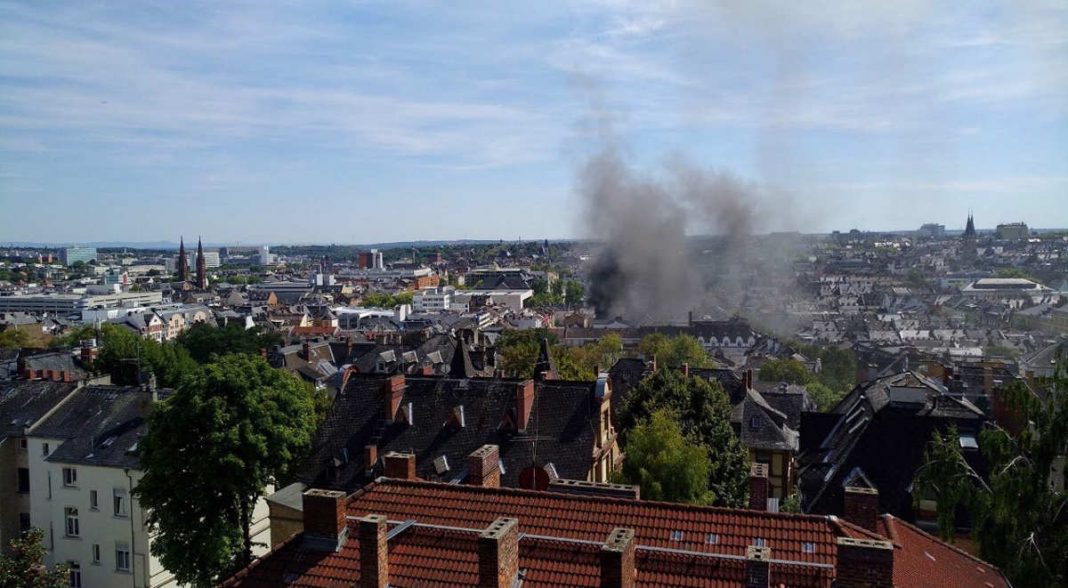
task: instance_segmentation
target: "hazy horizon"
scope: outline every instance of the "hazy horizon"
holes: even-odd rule
[[[1068,3],[1038,1],[936,6],[917,0],[867,4],[690,1],[543,2],[533,11],[528,3],[299,2],[43,4],[0,3],[0,242],[164,242],[201,235],[212,243],[362,244],[412,241],[581,239],[588,237],[577,177],[609,126],[636,181],[661,182],[681,160],[694,169],[726,174],[773,197],[753,203],[753,231],[913,230],[931,221],[959,231],[971,210],[980,229],[1018,220],[1036,228],[1068,227]]]

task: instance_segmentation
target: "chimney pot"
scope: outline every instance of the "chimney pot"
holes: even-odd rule
[[[533,379],[529,379],[517,384],[516,393],[516,405],[517,421],[516,425],[519,431],[525,431],[529,424],[530,416],[532,411],[535,393],[534,384]]]
[[[769,588],[770,584],[770,568],[771,552],[770,548],[751,545],[746,549],[745,588]]]
[[[518,519],[501,517],[497,519],[485,530],[479,535],[479,586],[483,588],[510,588],[518,575],[519,568]]]
[[[341,491],[317,489],[312,488],[304,492],[302,497],[303,509],[304,542],[309,548],[320,551],[335,551],[339,550],[347,535],[346,508],[346,493]]]
[[[843,515],[846,520],[876,533],[876,525],[879,514],[879,494],[877,490],[863,487],[847,486],[844,491],[844,504]]]
[[[468,457],[468,470],[467,483],[471,485],[494,488],[500,487],[500,469],[499,446],[488,444],[473,452]]]
[[[391,451],[383,457],[384,469],[384,477],[407,480],[416,480],[416,459],[414,454],[410,453],[400,453]]]
[[[609,535],[601,549],[600,556],[601,573],[599,585],[603,588],[633,588],[635,584],[636,573],[634,531],[630,529],[616,527]]]
[[[364,588],[387,588],[389,584],[387,529],[387,519],[384,515],[370,514],[358,520],[360,571],[359,587]]]
[[[837,559],[835,585],[839,588],[893,588],[894,549],[893,544],[888,541],[883,541],[838,537],[837,542]]]
[[[767,511],[768,505],[769,486],[768,479],[768,468],[766,464],[758,463],[752,464],[749,479],[749,509],[763,511]]]

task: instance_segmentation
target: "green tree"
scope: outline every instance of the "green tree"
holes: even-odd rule
[[[749,467],[747,453],[740,443],[731,426],[730,419],[731,408],[727,394],[719,383],[685,375],[679,370],[659,369],[642,380],[629,395],[619,410],[621,432],[625,438],[641,422],[648,419],[658,410],[668,410],[677,416],[681,429],[686,436],[699,442],[705,449],[710,461],[708,484],[712,502],[718,505],[740,507],[746,503]]]
[[[248,532],[254,505],[268,484],[280,484],[287,480],[294,464],[310,444],[315,424],[313,402],[304,385],[294,375],[272,368],[260,356],[224,355],[184,381],[175,394],[159,405],[150,418],[149,432],[142,441],[140,459],[144,473],[135,493],[149,514],[147,521],[157,535],[151,550],[168,570],[174,572],[179,583],[207,586],[251,561],[252,542]]]
[[[548,339],[550,344],[555,346],[557,339],[556,335],[547,329],[510,329],[502,332],[496,346],[500,359],[501,367],[508,374],[514,377],[527,377],[532,374],[539,355],[542,339]]]
[[[769,359],[761,366],[758,376],[761,381],[772,382],[785,382],[793,384],[806,384],[814,380],[813,376],[800,361],[792,359]]]
[[[844,397],[846,393],[833,390],[820,382],[812,382],[806,385],[806,390],[809,398],[815,402],[819,411],[826,412],[835,406]]]
[[[568,305],[573,306],[581,306],[584,300],[585,290],[580,282],[573,280],[567,280],[564,289],[564,296]]]
[[[147,339],[124,327],[107,323],[101,326],[99,343],[101,347],[93,367],[111,375],[113,383],[120,385],[137,385],[140,381],[139,366],[142,371],[155,375],[158,385],[171,388],[178,386],[184,378],[197,370],[198,366],[185,349],[172,343],[159,343],[151,339]]]
[[[1068,580],[1068,497],[1057,487],[1064,488],[1065,476],[1063,457],[1068,446],[1068,377],[1061,365],[1046,399],[1041,400],[1019,382],[1006,387],[1007,405],[1023,417],[1021,430],[1015,435],[997,426],[981,431],[979,438],[980,448],[989,465],[989,476],[985,479],[971,468],[961,453],[955,431],[933,437],[915,484],[919,495],[938,499],[939,531],[948,539],[952,534],[954,516],[961,509],[971,516],[974,536],[982,557],[1003,570],[1015,586],[1023,588],[1065,585]]]
[[[619,481],[640,486],[643,499],[704,504],[711,502],[712,496],[708,489],[708,481],[711,467],[708,454],[700,444],[689,441],[684,436],[673,414],[665,410],[660,410],[653,413],[649,419],[638,424],[629,434],[625,447],[626,458],[621,471],[613,478]]]
[[[220,329],[203,322],[194,325],[177,337],[178,344],[185,348],[193,359],[200,363],[207,363],[217,356],[233,353],[259,354],[261,349],[270,348],[282,342],[281,335],[276,333],[265,333],[258,326],[248,330],[238,323],[230,323]]]
[[[65,565],[56,565],[50,571],[44,564],[46,549],[43,543],[44,533],[42,529],[34,527],[21,536],[11,540],[8,546],[8,554],[0,556],[0,588],[67,588],[69,584],[69,571]]]
[[[638,346],[638,352],[648,358],[656,357],[658,365],[676,367],[686,364],[691,367],[700,368],[714,367],[715,363],[697,339],[688,335],[669,336],[662,333],[652,333],[642,338]]]
[[[29,346],[30,342],[30,336],[25,330],[14,327],[9,327],[0,333],[0,348],[11,349],[21,349]]]
[[[821,371],[816,377],[823,384],[833,390],[844,394],[852,389],[856,383],[857,364],[855,356],[851,350],[831,346],[821,349],[818,355],[821,363]]]

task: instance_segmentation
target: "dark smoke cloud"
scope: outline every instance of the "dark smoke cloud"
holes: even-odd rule
[[[759,187],[731,174],[700,168],[679,155],[667,161],[660,176],[641,175],[628,163],[618,142],[609,135],[602,135],[602,148],[587,161],[580,174],[579,190],[585,205],[587,228],[604,245],[590,272],[589,301],[599,317],[620,315],[644,323],[677,320],[707,300],[706,279],[692,255],[687,233],[720,235],[724,242],[718,254],[721,267],[715,272],[722,278],[731,276],[730,269],[744,258],[746,240],[757,224],[756,207],[764,197]]]

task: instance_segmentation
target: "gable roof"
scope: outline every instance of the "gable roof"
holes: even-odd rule
[[[833,517],[694,506],[670,503],[380,478],[347,499],[348,521],[371,514],[384,515],[395,532],[402,521],[412,521],[405,531],[391,534],[387,543],[390,585],[400,587],[432,584],[475,585],[478,579],[477,534],[501,516],[518,519],[519,564],[523,586],[600,586],[599,554],[606,538],[615,527],[633,528],[638,586],[686,586],[739,587],[745,584],[745,551],[760,538],[772,551],[770,584],[800,588],[832,586],[839,565],[838,539],[892,540],[896,588],[985,586],[1007,588],[1008,584],[997,569],[890,517],[883,519],[887,538]],[[360,574],[358,534],[351,526],[339,551],[315,552],[297,534],[232,578],[223,586],[321,586],[357,582]]]
[[[516,486],[523,468],[552,463],[561,478],[585,479],[592,466],[599,413],[593,382],[544,381],[534,383],[534,400],[527,430],[519,434],[508,421],[515,418],[517,389],[524,380],[479,378],[465,379],[425,376],[406,376],[397,416],[387,420],[383,387],[388,379],[357,374],[351,376],[343,394],[339,394],[317,435],[309,455],[299,469],[298,479],[305,484],[351,491],[367,483],[377,470],[365,462],[364,447],[376,444],[378,456],[390,451],[415,453],[418,476],[425,479],[450,481],[465,476],[466,456],[486,443],[499,445],[501,459],[505,466],[500,483]],[[439,473],[433,461],[443,455],[450,468]],[[457,422],[461,413],[464,422],[461,428]]]
[[[153,405],[153,393],[136,387],[124,386],[87,386],[80,389],[51,415],[30,432],[34,437],[57,438],[66,440],[46,459],[56,462],[128,468],[136,468],[140,464],[135,450],[131,450],[148,427],[146,421]]]
[[[24,380],[20,381],[0,381],[0,430],[5,438],[24,434],[25,430],[36,423],[77,388],[78,384],[33,380]]]

